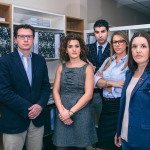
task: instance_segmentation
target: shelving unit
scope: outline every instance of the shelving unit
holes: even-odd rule
[[[128,26],[114,27],[108,28],[110,29],[110,33],[107,40],[110,42],[111,37],[114,32],[117,31],[124,31],[126,34],[127,32],[127,34],[129,38],[130,41],[132,37],[136,32],[141,31],[149,32],[150,34],[150,24],[143,24],[141,25],[136,25]],[[92,29],[90,30],[84,30],[84,40],[87,44],[87,35],[90,34],[91,34],[95,31]]]
[[[3,3],[0,2],[0,16],[1,18],[5,18],[5,22],[1,21],[0,22],[0,26],[7,27],[11,28],[12,18],[11,20],[12,16],[11,18],[12,14],[11,16],[12,12],[12,5],[11,4],[7,4]]]
[[[0,21],[0,24],[7,25],[11,24],[8,22],[6,22]]]
[[[12,5],[12,40],[13,38],[13,33],[14,27],[21,24],[21,20],[26,20],[32,18],[42,19],[49,20],[50,22],[50,27],[41,26],[33,25],[31,26],[35,27],[36,32],[37,31],[44,31],[58,33],[64,33],[66,32],[65,23],[65,15],[63,15],[47,12],[39,10],[32,9],[18,6],[14,5]],[[46,58],[47,65],[48,69],[49,79],[54,81],[55,75],[56,70],[60,63],[59,58],[57,57],[55,58]],[[12,52],[13,50],[13,41],[12,43]]]
[[[51,27],[47,27],[41,26],[32,25],[35,29],[37,31],[42,31],[40,30],[45,31],[64,31],[61,29]],[[13,23],[13,25],[19,25],[23,23],[21,23]]]
[[[84,19],[77,18],[66,16],[66,35],[69,33],[73,33],[80,34],[81,37],[84,38]]]

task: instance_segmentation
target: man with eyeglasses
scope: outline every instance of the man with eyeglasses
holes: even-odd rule
[[[109,34],[109,25],[107,21],[102,19],[101,20],[97,20],[94,25],[94,34],[96,38],[97,41],[94,43],[86,45],[89,47],[89,52],[87,57],[87,61],[92,67],[95,75],[96,73],[106,59],[106,58],[110,57],[110,45],[108,41],[107,43],[107,38]],[[92,114],[94,117],[95,111],[98,116],[98,119],[102,110],[102,99],[100,95],[101,92],[102,94],[102,90],[98,88],[95,88],[93,93],[93,97],[91,101],[92,110]]]
[[[2,112],[0,123],[0,132],[3,133],[3,144],[5,150],[21,150],[26,143],[26,150],[42,150],[42,140],[44,132],[44,110],[46,107],[49,96],[50,90],[50,85],[49,81],[47,68],[45,59],[41,56],[31,52],[31,48],[33,44],[35,31],[31,25],[18,25],[14,30],[14,36],[18,49],[11,53],[0,58],[0,99],[3,103],[3,107]]]

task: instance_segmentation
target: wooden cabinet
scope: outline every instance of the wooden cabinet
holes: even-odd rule
[[[77,18],[66,16],[66,35],[69,33],[73,33],[80,34],[81,37],[84,38],[84,19]]]
[[[6,27],[10,27],[11,29],[11,24],[12,20],[11,17],[12,9],[12,5],[11,4],[7,4],[3,3],[0,2],[0,18],[5,18],[5,23],[4,21],[0,21],[0,26]]]

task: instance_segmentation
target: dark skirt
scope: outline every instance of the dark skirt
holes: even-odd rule
[[[98,143],[96,145],[97,148],[105,149],[118,150],[116,149],[121,150],[121,148],[117,148],[119,147],[115,146],[114,142],[114,138],[117,130],[117,125],[119,113],[120,107],[120,101],[107,101],[103,100],[103,105],[101,114],[99,119],[98,134]]]

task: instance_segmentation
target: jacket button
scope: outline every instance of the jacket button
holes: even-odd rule
[[[132,112],[128,113],[131,115],[132,115]]]
[[[132,128],[132,124],[129,128],[131,129]]]

